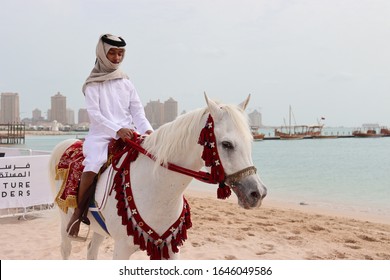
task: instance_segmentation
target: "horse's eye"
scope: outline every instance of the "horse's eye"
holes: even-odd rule
[[[234,147],[232,143],[228,141],[223,141],[222,143],[222,147],[225,149],[230,150],[234,149]]]

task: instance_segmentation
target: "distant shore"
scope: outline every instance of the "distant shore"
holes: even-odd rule
[[[85,134],[88,132],[80,131],[27,131],[26,129],[25,134],[26,136],[31,135],[38,135],[42,136],[47,135],[74,135]]]

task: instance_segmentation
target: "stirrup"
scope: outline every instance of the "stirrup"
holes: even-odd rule
[[[88,224],[88,231],[86,235],[87,236],[82,236],[76,235],[78,236],[73,236],[69,234],[74,225],[79,222],[81,226],[81,224],[82,220],[79,218],[73,222],[69,228],[68,232],[67,230],[67,235],[71,240],[81,242],[85,242],[87,239],[89,235],[90,230],[90,226]],[[79,234],[80,232],[80,227],[79,229]]]

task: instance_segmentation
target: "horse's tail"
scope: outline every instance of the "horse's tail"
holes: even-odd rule
[[[50,183],[52,190],[53,194],[56,196],[58,192],[58,190],[55,178],[56,178],[57,166],[63,154],[67,148],[77,141],[80,141],[77,139],[68,139],[61,142],[55,146],[51,154],[49,162],[49,175]]]

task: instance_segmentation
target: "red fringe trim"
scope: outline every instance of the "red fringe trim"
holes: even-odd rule
[[[153,253],[151,257],[151,260],[161,260],[161,252],[160,247],[159,247],[155,245],[153,245]]]
[[[127,234],[128,236],[132,236],[134,234],[133,227],[131,220],[130,218],[126,226],[127,230]]]
[[[183,245],[183,241],[181,231],[179,231],[176,237],[176,240],[177,246],[181,246]]]
[[[228,199],[226,198],[230,197],[231,193],[231,189],[227,186],[225,184],[221,183],[218,188],[217,193],[217,198],[220,199]]]
[[[185,223],[187,227],[187,229],[188,229],[192,227],[191,216],[189,210],[185,215]]]
[[[136,230],[135,228],[133,236],[133,241],[135,245],[140,245],[139,237],[138,232],[137,228]]]
[[[173,253],[177,253],[179,252],[178,245],[174,237],[172,237],[171,244],[171,248]]]
[[[170,258],[168,250],[168,247],[166,243],[164,243],[163,250],[162,254],[163,258],[168,259]]]
[[[216,146],[216,139],[214,133],[214,122],[211,115],[209,115],[205,126],[202,130],[197,143],[205,147],[204,148],[202,154],[202,158],[204,161],[206,166],[211,168],[211,176],[213,180],[223,185],[225,178],[225,172],[219,157],[218,150]],[[231,193],[230,189],[228,190],[217,189],[217,197],[220,199],[225,199],[229,197]]]
[[[181,237],[184,242],[187,238],[187,231],[186,224],[183,224],[182,227],[182,237]]]
[[[139,245],[140,250],[145,251],[151,260],[169,259],[170,257],[167,239],[171,236],[171,248],[173,253],[178,253],[179,250],[178,246],[182,246],[184,241],[187,239],[187,230],[192,226],[190,212],[190,208],[184,197],[183,198],[184,202],[183,211],[179,219],[172,226],[177,229],[176,239],[168,229],[161,237],[146,225],[143,227],[137,227],[138,224],[137,219],[143,219],[137,215],[139,214],[130,214],[130,219],[129,216],[128,211],[132,212],[132,208],[136,209],[136,207],[131,200],[127,201],[127,197],[132,197],[130,181],[130,174],[124,170],[123,166],[130,165],[130,162],[137,157],[138,153],[131,150],[127,150],[127,156],[123,151],[124,159],[119,167],[114,164],[119,164],[120,156],[113,159],[113,167],[117,172],[114,177],[114,181],[112,189],[116,192],[115,197],[118,201],[116,206],[118,215],[122,218],[122,224],[126,226],[127,236],[133,236],[133,242],[135,245]],[[147,234],[148,230],[152,230],[152,235]],[[164,242],[156,244],[157,240],[161,240]],[[133,225],[133,219],[137,223]]]
[[[144,251],[146,248],[145,240],[143,234],[141,233],[139,241],[140,249],[140,250]]]
[[[150,256],[152,255],[152,243],[148,238],[147,245],[147,249],[146,247],[147,255]]]

